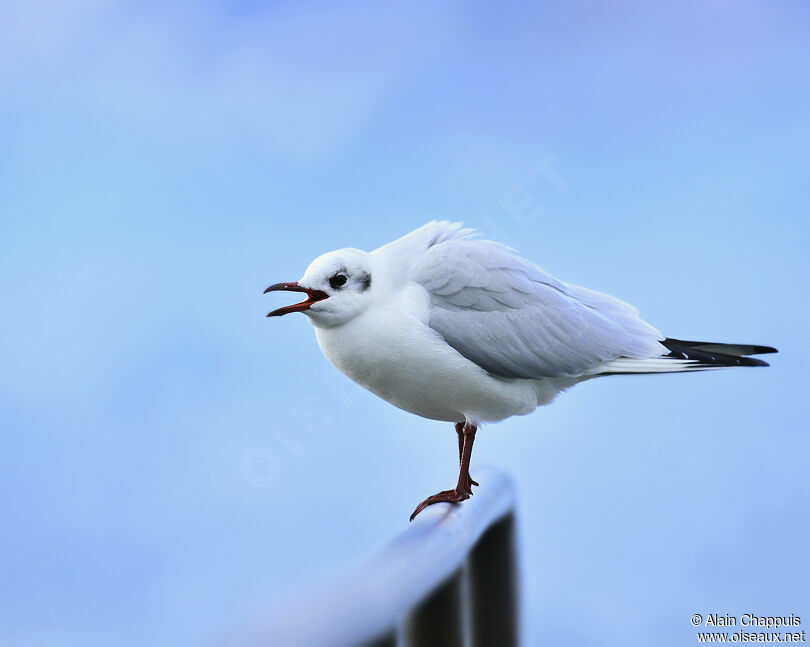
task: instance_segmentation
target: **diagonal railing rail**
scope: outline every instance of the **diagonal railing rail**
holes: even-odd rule
[[[338,584],[313,594],[279,614],[269,623],[242,635],[241,644],[293,647],[359,645],[371,647],[510,647],[518,644],[517,554],[515,544],[514,488],[510,479],[497,469],[479,467],[474,474],[482,485],[475,489],[475,495],[460,505],[438,504],[425,509],[403,533]]]

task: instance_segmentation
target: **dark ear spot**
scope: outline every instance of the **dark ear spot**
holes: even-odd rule
[[[371,283],[371,275],[367,273],[362,273],[358,278],[358,282],[360,286],[362,291],[366,290],[370,287]]]

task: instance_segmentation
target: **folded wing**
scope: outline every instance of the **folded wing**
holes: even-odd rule
[[[413,280],[423,286],[431,296],[432,308],[429,323],[454,349],[489,372],[502,377],[535,379],[545,377],[588,375],[601,372],[606,363],[620,357],[641,359],[660,356],[669,352],[660,342],[665,337],[640,318],[636,309],[608,295],[560,282],[540,268],[517,256],[508,248],[495,242],[458,237],[444,240],[429,247],[413,267]]]

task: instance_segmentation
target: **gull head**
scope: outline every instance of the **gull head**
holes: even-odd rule
[[[347,248],[323,254],[311,263],[300,280],[296,282],[278,283],[270,286],[263,292],[280,291],[300,292],[308,295],[304,301],[268,312],[268,317],[285,315],[291,312],[302,312],[310,317],[313,324],[319,327],[333,327],[345,323],[363,311],[369,305],[372,280],[371,266],[369,254],[359,250]]]

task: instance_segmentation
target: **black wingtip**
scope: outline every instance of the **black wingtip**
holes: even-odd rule
[[[744,356],[777,353],[777,349],[773,347],[761,345],[724,343],[699,341],[690,341],[671,338],[667,338],[661,343],[671,351],[676,352],[687,351],[698,351],[713,354],[721,354],[733,356]]]
[[[766,367],[771,365],[762,359],[743,357],[739,359],[742,360],[738,365],[743,366],[761,366]]]
[[[768,346],[689,341],[667,338],[662,343],[670,352],[668,356],[674,359],[692,360],[698,363],[694,367],[722,367],[745,366],[770,366],[767,362],[757,358],[749,357],[749,355],[772,353],[778,352],[775,348]]]

